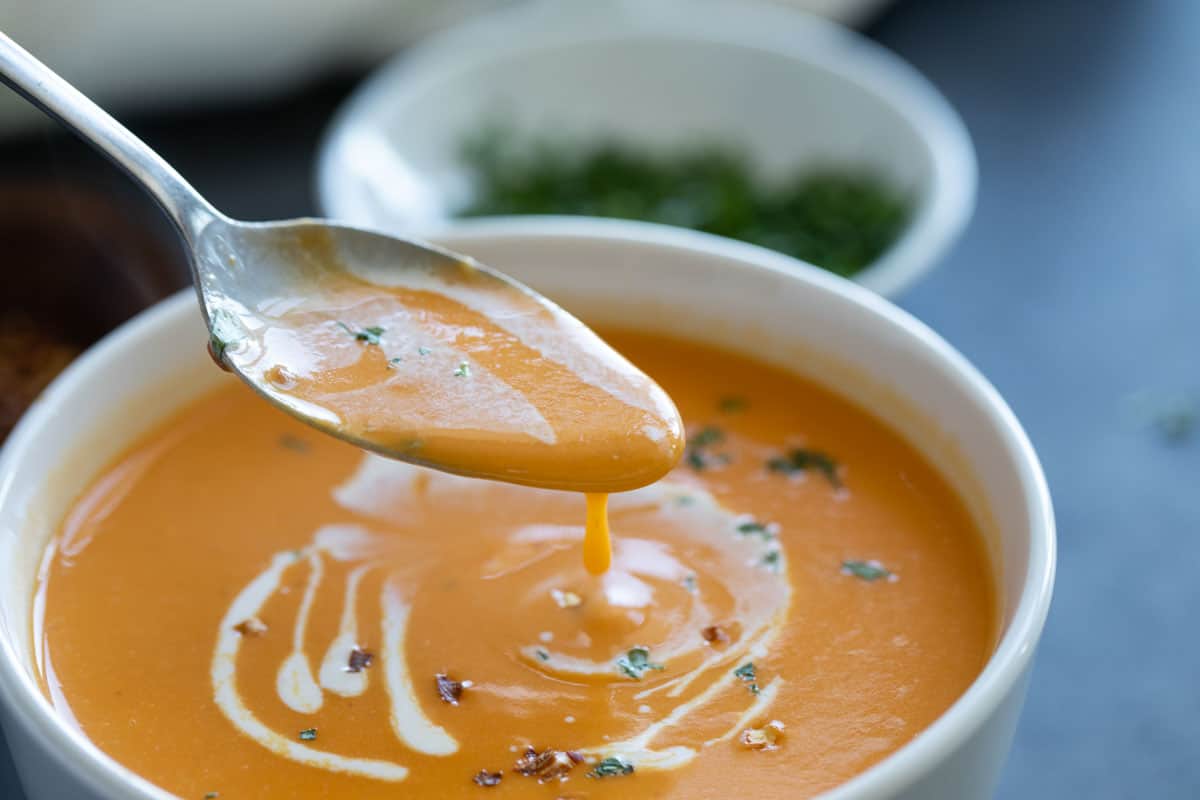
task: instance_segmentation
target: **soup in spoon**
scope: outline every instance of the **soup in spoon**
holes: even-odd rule
[[[223,297],[214,315],[215,353],[274,402],[361,446],[395,458],[465,476],[589,494],[584,560],[591,573],[603,573],[611,558],[605,495],[639,488],[660,479],[679,461],[683,448],[683,428],[677,409],[660,387],[583,324],[541,296],[463,259],[455,270],[407,265],[402,269],[371,269],[369,258],[343,264],[326,238],[317,234],[307,237],[297,265],[306,292],[268,295],[249,310]]]

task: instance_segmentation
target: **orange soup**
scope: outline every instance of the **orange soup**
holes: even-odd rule
[[[592,576],[580,560],[585,505],[581,495],[452,476],[371,455],[305,427],[237,385],[225,386],[183,410],[113,463],[75,503],[46,556],[35,620],[44,690],[58,712],[121,764],[183,798],[435,797],[580,798],[791,798],[815,795],[859,773],[906,743],[946,710],[980,672],[994,645],[995,591],[981,537],[962,501],[920,454],[871,416],[821,387],[731,353],[657,337],[617,332],[606,338],[670,394],[687,425],[687,449],[681,462],[662,482],[609,498],[614,557],[607,573]]]

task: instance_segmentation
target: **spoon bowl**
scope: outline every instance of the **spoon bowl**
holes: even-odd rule
[[[210,353],[268,400],[326,432],[383,455],[454,473],[542,487],[592,492],[624,491],[655,481],[676,463],[682,450],[682,423],[670,399],[653,382],[563,308],[509,276],[447,249],[318,220],[246,224],[222,219],[209,223],[196,240],[197,287],[210,329]]]

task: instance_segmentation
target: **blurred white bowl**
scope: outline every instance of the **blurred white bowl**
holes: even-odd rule
[[[342,0],[336,4],[317,0],[187,0],[151,3],[135,0],[0,0],[0,28],[109,110],[120,114],[220,106],[291,89],[328,71],[370,65],[429,32],[510,0]],[[0,88],[0,136],[17,134],[49,121],[19,96]]]
[[[477,18],[427,40],[371,77],[339,113],[324,144],[318,166],[318,197],[327,216],[394,232],[432,234],[470,198],[470,176],[459,155],[463,139],[482,124],[499,119],[518,130],[560,134],[582,142],[615,139],[662,150],[699,141],[726,141],[745,149],[765,176],[778,176],[806,166],[861,165],[889,179],[915,199],[914,215],[905,233],[883,256],[855,277],[858,282],[882,294],[895,295],[938,262],[966,224],[975,205],[976,165],[970,138],[957,114],[922,76],[890,52],[836,24],[786,8],[725,0],[563,3],[551,1],[530,4]]]
[[[332,69],[360,68],[374,63],[424,35],[471,16],[519,1],[513,0],[344,0],[337,3],[312,0],[178,0],[149,4],[140,0],[5,0],[0,3],[0,23],[6,32],[112,111],[154,111],[217,105],[289,89]],[[890,0],[773,0],[852,25],[866,21]],[[23,132],[34,124],[49,121],[15,94],[0,89],[0,136]]]

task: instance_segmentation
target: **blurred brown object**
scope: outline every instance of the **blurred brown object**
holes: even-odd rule
[[[0,250],[3,268],[0,272],[0,443],[25,409],[74,356],[134,314],[186,284],[188,275],[181,254],[170,247],[170,232],[148,204],[125,195],[58,180],[0,182]]]
[[[57,374],[65,368],[79,352],[79,348],[54,339],[21,311],[2,311],[0,315],[0,441],[4,440],[24,411]]]

